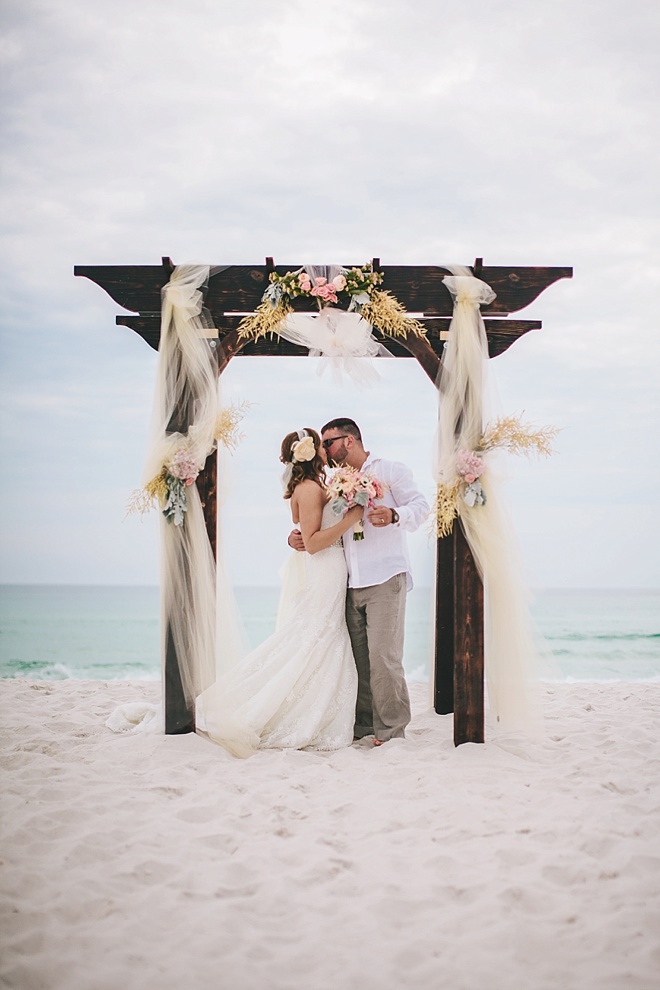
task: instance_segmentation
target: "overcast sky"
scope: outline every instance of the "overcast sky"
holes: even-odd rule
[[[2,266],[2,570],[4,582],[157,583],[157,520],[123,519],[126,497],[140,483],[157,355],[129,329],[113,325],[118,306],[90,281],[72,278],[73,264],[158,264],[163,254],[179,262],[240,263],[361,262],[378,255],[384,264],[472,263],[476,255],[493,265],[573,265],[575,279],[554,284],[521,316],[545,323],[491,363],[504,411],[562,428],[554,458],[542,463],[508,459],[508,494],[533,586],[660,587],[658,515],[659,338],[658,327],[658,6],[646,0],[565,0],[446,2],[242,0],[113,0],[4,0],[2,53],[5,81]],[[230,568],[236,583],[276,583],[289,525],[279,486],[278,446],[286,431],[345,413],[359,420],[372,451],[408,462],[429,496],[435,391],[413,361],[381,361],[383,383],[365,394],[317,377],[313,360],[236,359],[223,379],[228,396],[255,402],[244,422],[245,440],[233,461],[233,487],[223,514]],[[433,579],[433,545],[420,533],[412,543],[420,583]]]

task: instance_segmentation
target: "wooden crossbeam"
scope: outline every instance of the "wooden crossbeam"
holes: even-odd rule
[[[98,284],[124,309],[146,316],[160,313],[160,291],[171,275],[170,260],[168,264],[157,266],[75,266],[74,275],[87,277]],[[449,271],[439,266],[380,266],[383,277],[382,288],[391,291],[409,312],[440,316],[451,316],[453,308],[451,296],[442,281]],[[488,283],[497,294],[496,301],[481,311],[486,315],[507,315],[521,310],[532,302],[550,285],[560,279],[572,277],[572,269],[565,267],[554,268],[485,266],[479,269],[479,278]],[[206,304],[214,319],[220,320],[225,313],[250,312],[258,305],[268,282],[269,267],[265,266],[227,266],[210,277]],[[301,267],[292,264],[274,266],[279,274]],[[294,308],[309,306],[304,299],[294,301]]]
[[[542,329],[541,321],[485,318],[484,322],[488,340],[489,356],[494,357],[504,352],[520,337],[529,331]],[[288,342],[282,339],[265,337],[255,341],[245,341],[233,356],[306,356],[308,352],[306,348]],[[116,324],[128,327],[142,337],[149,346],[157,351],[160,338],[160,313],[135,316],[126,314],[116,316]],[[451,321],[450,317],[422,317],[418,318],[425,328],[428,340],[435,353],[440,357]],[[224,315],[220,321],[215,321],[221,345],[224,338],[237,329],[242,317]],[[392,354],[398,357],[413,357],[411,353],[395,339],[377,334]]]

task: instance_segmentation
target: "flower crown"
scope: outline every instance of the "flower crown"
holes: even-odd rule
[[[269,274],[269,284],[255,313],[243,319],[238,328],[240,338],[256,340],[268,334],[279,335],[281,325],[293,310],[291,303],[294,298],[305,297],[314,299],[321,310],[328,305],[348,301],[347,311],[361,314],[367,322],[387,336],[404,337],[411,333],[417,336],[425,336],[425,330],[421,323],[409,316],[404,308],[392,294],[379,288],[384,276],[373,268],[373,264],[369,263],[361,267],[340,268],[339,273],[331,280],[321,276],[313,277],[303,268],[280,275],[274,271]]]

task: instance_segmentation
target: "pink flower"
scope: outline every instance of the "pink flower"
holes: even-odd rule
[[[184,447],[180,447],[166,464],[166,468],[170,475],[186,482],[187,485],[191,485],[196,479],[199,473],[200,468],[192,458],[188,450]]]
[[[346,278],[341,274],[334,277],[332,281],[332,284],[337,291],[341,291],[345,288],[346,284]]]
[[[385,489],[383,483],[369,475],[348,467],[336,469],[328,488],[330,492],[337,498],[345,499],[348,508],[356,504],[361,504],[369,508],[374,508],[376,499],[382,499]],[[367,499],[363,498],[366,493]]]
[[[327,279],[324,277],[317,277],[315,280],[316,286],[325,286],[327,283]]]
[[[309,292],[312,288],[310,279],[305,280],[300,282],[300,287],[301,291],[305,292]]]
[[[485,468],[482,458],[477,454],[471,451],[464,449],[458,451],[456,459],[456,467],[458,475],[468,484],[472,484],[482,475]]]
[[[335,287],[333,285],[323,284],[324,285],[314,287],[311,291],[311,296],[317,296],[327,302],[337,303],[337,299]]]

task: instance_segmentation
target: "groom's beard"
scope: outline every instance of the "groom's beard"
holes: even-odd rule
[[[337,468],[345,465],[348,452],[344,443],[343,442],[339,449],[337,457],[334,458],[328,457],[328,465],[332,468]]]

